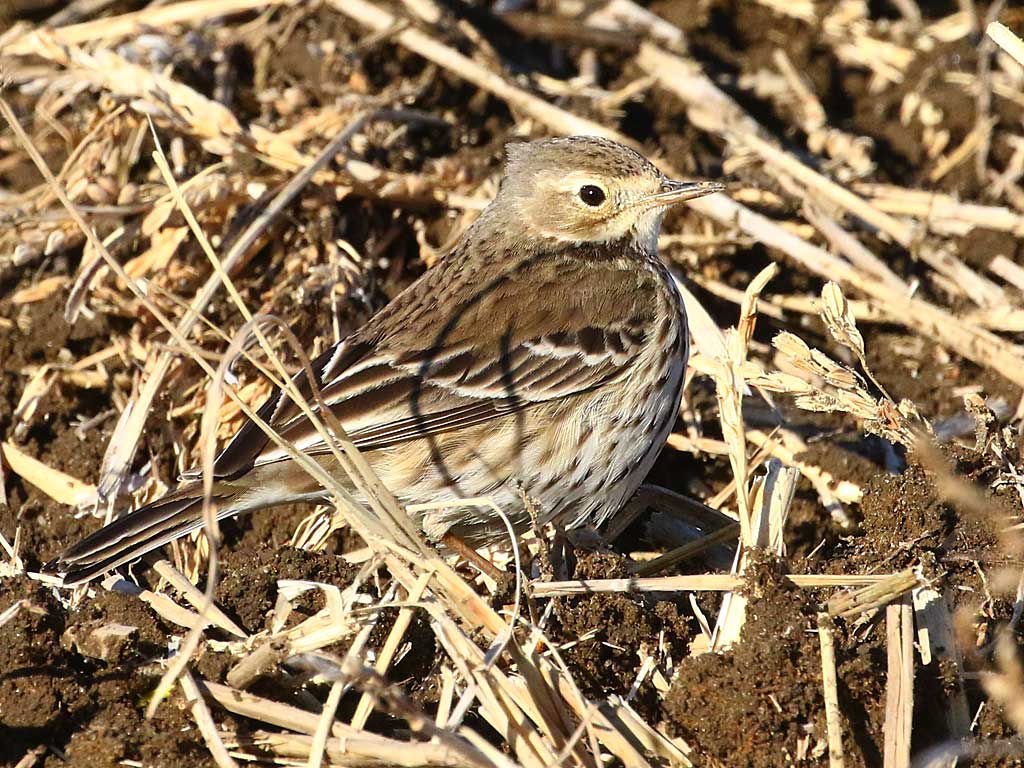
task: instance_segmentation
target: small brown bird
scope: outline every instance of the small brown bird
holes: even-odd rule
[[[506,172],[495,198],[442,261],[411,285],[358,331],[312,363],[324,400],[384,483],[404,503],[491,496],[520,532],[531,524],[522,493],[534,501],[543,518],[567,529],[601,525],[631,497],[653,464],[676,418],[688,353],[688,330],[680,297],[656,250],[660,224],[670,206],[724,189],[718,182],[674,182],[634,150],[600,137],[569,137],[508,145]],[[116,520],[73,546],[47,567],[69,584],[79,584],[155,549],[202,526],[201,481],[193,471],[166,497]],[[214,493],[220,519],[276,504],[323,497],[323,489],[249,421],[216,459]],[[478,507],[452,507],[420,515],[419,522],[432,540],[452,534],[475,546],[506,537],[503,521]],[[290,399],[276,391],[258,412],[289,442],[343,476],[317,432]]]

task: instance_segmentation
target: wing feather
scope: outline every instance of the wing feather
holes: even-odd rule
[[[515,270],[506,270],[489,283],[465,267],[435,267],[353,337],[326,351],[311,366],[323,399],[361,450],[377,450],[506,417],[512,413],[593,390],[629,373],[646,342],[659,287],[652,282],[622,279],[623,263],[609,260],[604,266],[608,275],[588,267],[574,283],[573,301],[543,300],[523,303],[512,286]],[[215,462],[216,476],[231,479],[254,467],[288,458],[252,423],[246,423]],[[275,391],[258,413],[294,446],[311,454],[328,450],[310,422],[290,398]],[[564,264],[524,260],[518,269],[541,270],[537,290],[565,283]],[[305,374],[301,371],[294,380],[315,411],[317,406]],[[454,306],[444,294],[471,297]],[[596,327],[595,317],[610,318],[604,327]],[[408,328],[422,326],[422,334],[411,334]]]

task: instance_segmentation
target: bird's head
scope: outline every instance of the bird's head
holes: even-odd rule
[[[576,136],[508,145],[506,170],[492,208],[506,229],[513,227],[531,236],[567,242],[602,243],[631,239],[648,251],[654,251],[661,221],[666,211],[673,205],[722,190],[725,186],[716,182],[682,182],[669,179],[639,153],[619,143],[598,137]]]

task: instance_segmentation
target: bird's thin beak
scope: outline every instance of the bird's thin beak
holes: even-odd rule
[[[725,185],[719,182],[710,181],[684,182],[665,178],[661,183],[659,191],[647,198],[645,202],[658,206],[669,206],[694,199],[725,190]]]

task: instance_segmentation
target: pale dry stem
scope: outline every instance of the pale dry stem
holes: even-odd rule
[[[818,615],[818,631],[821,654],[823,694],[826,716],[830,768],[843,768],[845,763],[842,739],[842,715],[839,702],[832,618],[826,613],[821,611]]]
[[[886,692],[886,711],[884,727],[884,759],[886,768],[910,768],[911,736],[913,713],[914,685],[913,613],[909,598],[898,602],[890,603],[886,610],[886,625],[888,669]]]

